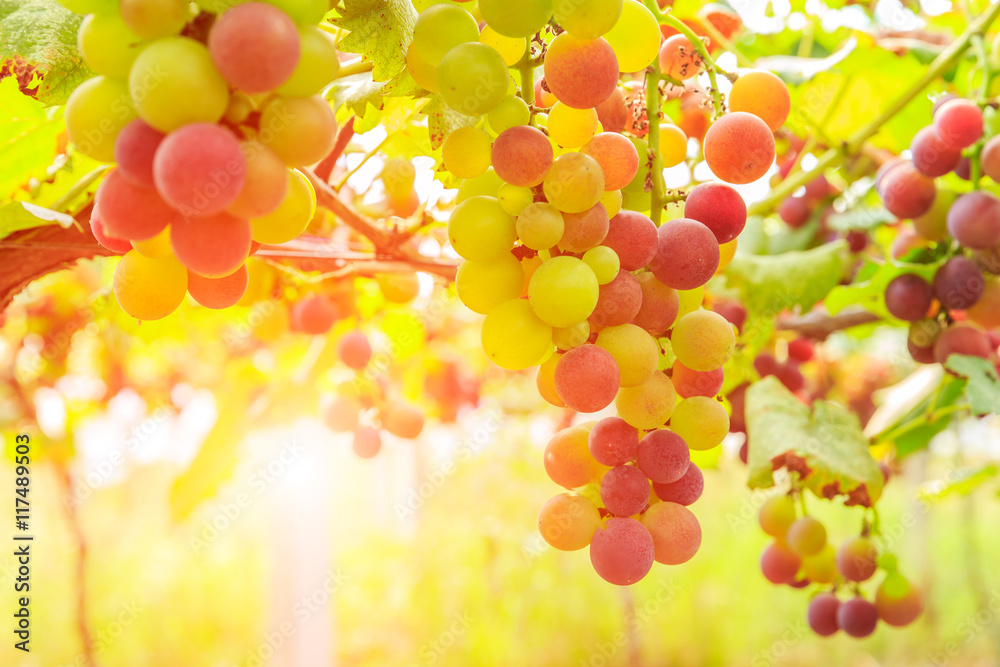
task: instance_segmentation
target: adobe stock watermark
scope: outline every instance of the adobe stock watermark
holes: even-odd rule
[[[578,667],[606,667],[612,664],[615,656],[622,650],[628,648],[630,634],[636,633],[655,619],[677,595],[680,589],[673,579],[667,579],[660,584],[652,595],[641,603],[626,619],[627,629],[616,631],[608,641],[598,643],[594,645],[588,658],[581,658],[578,663]]]
[[[452,622],[433,639],[422,644],[419,648],[417,654],[418,662],[409,662],[409,667],[418,667],[436,664],[447,652],[455,646],[471,627],[474,620],[467,612],[455,613],[452,617]]]
[[[265,462],[255,467],[245,481],[249,491],[238,491],[228,499],[219,501],[213,514],[203,520],[197,532],[189,538],[189,545],[195,554],[198,554],[215,542],[238,521],[241,516],[252,507],[257,499],[265,494],[267,490],[301,458],[305,451],[305,447],[299,440],[287,439],[281,443],[279,452]]]

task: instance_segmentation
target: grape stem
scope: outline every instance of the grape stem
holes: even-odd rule
[[[654,61],[653,65],[648,69],[646,77],[646,110],[648,129],[648,141],[649,151],[652,156],[651,173],[652,186],[650,196],[650,213],[652,221],[658,226],[661,222],[664,203],[665,185],[663,178],[663,164],[660,156],[659,139],[659,125],[660,103],[658,62]]]
[[[893,441],[906,434],[922,426],[932,424],[943,417],[958,412],[968,411],[972,408],[969,404],[956,404],[940,407],[928,413],[916,417],[908,422],[904,423],[877,437],[877,442]]]
[[[901,95],[881,113],[858,130],[838,147],[831,148],[819,158],[817,163],[810,171],[802,171],[789,177],[773,188],[769,196],[751,206],[749,212],[752,216],[769,211],[795,191],[840,162],[847,156],[858,153],[864,143],[878,132],[883,125],[894,117],[928,86],[965,54],[975,36],[981,36],[1000,14],[1000,2],[993,5],[968,26],[964,33],[936,57],[923,76]]]
[[[372,71],[374,66],[374,61],[366,61],[363,57],[359,57],[341,64],[336,78],[344,78],[356,74]]]
[[[111,167],[108,165],[101,165],[86,174],[78,181],[63,195],[56,200],[50,207],[51,210],[61,213],[66,213],[73,201],[83,193]]]

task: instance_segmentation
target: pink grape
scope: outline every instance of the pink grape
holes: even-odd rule
[[[742,197],[734,188],[722,183],[709,182],[698,185],[689,192],[684,204],[684,217],[703,223],[712,231],[720,244],[729,242],[737,237],[743,229],[747,220],[747,207]]]
[[[650,269],[655,277],[664,284],[675,289],[688,290],[702,286],[713,277],[719,265],[720,255],[718,240],[711,230],[702,223],[686,218],[680,218],[663,224],[658,231],[658,241],[655,258],[650,262]]]
[[[637,173],[639,165],[639,157],[634,144],[622,135],[614,132],[603,132],[595,136],[579,150],[590,155],[598,162],[605,174],[605,190],[617,190],[623,188],[631,182]]]
[[[207,123],[192,123],[170,133],[159,146],[154,161],[154,177],[158,191],[166,202],[186,216],[206,216],[221,212],[234,202],[242,189],[246,176],[247,164],[235,135],[219,125]]]
[[[510,128],[501,133],[493,143],[491,154],[492,164],[497,175],[506,182],[520,187],[531,187],[541,184],[553,162],[553,148],[547,137],[539,129],[525,125],[518,125]]]
[[[107,235],[122,239],[135,240],[145,240],[153,238],[168,226],[178,221],[180,217],[175,210],[169,207],[155,190],[139,187],[129,182],[116,168],[108,173],[97,192],[96,204],[100,209],[100,217],[103,230]]]
[[[961,158],[961,149],[949,145],[942,140],[933,126],[927,126],[918,131],[911,143],[910,147],[915,168],[923,174],[931,178],[945,175],[956,167]]]
[[[99,244],[113,252],[121,254],[126,253],[133,249],[131,243],[127,240],[107,236],[104,231],[103,224],[100,219],[100,215],[97,206],[94,206],[91,213],[90,224],[92,233]]]
[[[972,260],[962,256],[954,256],[938,269],[934,278],[934,294],[940,302],[943,307],[949,310],[965,310],[975,305],[982,296],[985,286],[985,281],[981,270]]]
[[[299,33],[294,21],[284,11],[263,2],[249,2],[229,9],[217,17],[208,35],[208,46],[213,62],[226,80],[235,88],[252,93],[266,92],[277,88],[291,77],[299,60],[301,43]]]
[[[963,246],[974,249],[985,249],[995,247],[1000,241],[1000,199],[990,193],[983,191],[974,191],[958,197],[949,210],[947,216],[947,227],[952,236]]]
[[[877,189],[886,208],[894,215],[900,218],[915,218],[928,212],[934,203],[936,191],[933,179],[922,174],[908,161],[894,165],[883,177]]]
[[[644,329],[652,335],[657,337],[665,335],[673,325],[679,312],[679,297],[677,291],[659,281],[652,273],[647,272],[639,274],[637,278],[641,292],[641,306],[631,322]]]
[[[293,305],[291,313],[291,324],[294,331],[315,335],[323,334],[329,331],[340,315],[336,307],[324,296],[314,295],[300,300]]]
[[[193,272],[188,271],[188,291],[194,300],[203,306],[212,309],[225,309],[236,305],[246,292],[249,280],[248,271],[244,263],[234,272],[229,275],[218,278],[208,278]]]
[[[675,503],[665,501],[652,505],[642,516],[641,521],[652,537],[654,546],[654,561],[669,565],[678,565],[688,561],[695,555],[700,547],[702,536],[700,524],[692,512],[685,507]]]
[[[617,58],[611,47],[603,38],[589,39],[580,39],[563,32],[550,43],[544,60],[545,80],[550,91],[562,102],[568,106],[579,109],[588,109],[596,107],[608,99],[617,88],[619,73]]]
[[[249,221],[224,213],[219,213],[211,216],[187,218],[173,224],[171,228],[171,243],[178,260],[191,271],[206,277],[220,278],[229,275],[239,268],[249,255],[251,236],[251,229]]]
[[[983,116],[979,106],[970,100],[957,98],[946,102],[937,109],[933,117],[933,124],[941,139],[945,144],[958,149],[966,148],[977,142],[983,134]]]
[[[761,568],[764,575],[772,584],[788,584],[794,581],[801,563],[800,557],[793,552],[782,542],[773,542],[764,551],[761,558]]]
[[[115,140],[114,151],[115,160],[122,175],[135,185],[150,189],[155,187],[153,170],[154,156],[161,142],[165,138],[165,134],[153,128],[140,119],[135,119],[123,128]]]
[[[620,372],[611,354],[602,348],[592,344],[585,344],[573,348],[565,353],[557,364],[555,372],[555,387],[560,398],[572,409],[586,413],[596,412],[607,406],[615,399],[620,383]]]
[[[639,443],[637,463],[639,467],[648,478],[655,483],[664,484],[675,482],[682,478],[690,465],[690,452],[684,440],[674,432],[666,429],[658,429],[647,434]]]
[[[588,447],[594,458],[601,464],[611,466],[619,466],[634,460],[637,454],[639,445],[639,439],[637,430],[619,417],[607,417],[597,422],[591,429],[588,440]]]
[[[370,459],[377,455],[381,448],[381,437],[378,430],[370,426],[363,425],[357,427],[354,433],[354,438],[352,444],[352,449],[357,456],[364,459]]]
[[[644,267],[652,261],[655,255],[658,241],[657,230],[651,219],[640,213],[634,211],[622,210],[610,220],[607,234],[601,244],[614,249],[619,258],[621,268],[627,271],[634,271]]]
[[[371,345],[367,337],[361,331],[353,331],[344,335],[338,344],[338,355],[343,363],[350,368],[357,370],[361,370],[367,366],[372,354],[372,350]]]
[[[601,499],[607,509],[616,516],[625,517],[637,514],[647,505],[650,491],[649,481],[639,468],[629,465],[620,465],[609,470],[602,479],[600,487]]]
[[[808,608],[807,619],[810,627],[817,635],[825,637],[835,634],[840,629],[837,619],[837,615],[840,605],[839,599],[833,593],[821,593],[812,600]]]
[[[606,238],[609,228],[609,218],[605,208],[602,204],[598,203],[589,209],[580,213],[563,213],[564,229],[563,235],[558,244],[559,248],[572,253],[584,252],[602,243]]]
[[[691,505],[701,497],[704,487],[704,477],[699,467],[692,462],[679,480],[667,483],[653,483],[653,489],[656,495],[661,501],[674,503],[685,506]]]
[[[847,634],[856,638],[863,638],[872,634],[876,630],[878,619],[878,611],[872,603],[860,597],[855,597],[840,604],[837,613],[838,626]]]
[[[694,396],[715,397],[721,389],[724,381],[724,372],[721,368],[705,372],[696,371],[689,368],[677,359],[673,365],[671,378],[679,397],[688,398]]]
[[[615,278],[610,282],[600,286],[598,300],[593,312],[588,318],[592,331],[628,323],[637,315],[641,307],[642,299],[642,290],[636,278],[630,273],[620,269]]]
[[[643,524],[631,518],[616,518],[609,519],[606,525],[596,531],[591,543],[590,553],[592,565],[599,576],[610,583],[621,586],[630,585],[642,579],[651,570],[655,553],[653,537]]]

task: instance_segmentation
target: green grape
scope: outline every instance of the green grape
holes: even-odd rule
[[[103,14],[114,13],[118,11],[118,0],[58,0],[61,5],[73,12],[79,14]]]
[[[510,78],[507,67],[499,53],[493,48],[477,42],[470,42],[456,46],[447,53],[438,66],[437,81],[440,95],[444,102],[455,111],[467,115],[476,116],[485,114],[499,106],[508,92]]]
[[[265,216],[251,220],[252,239],[258,243],[271,244],[281,244],[298,237],[306,228],[315,214],[317,201],[315,192],[309,180],[299,170],[289,169],[288,184],[284,198],[276,210]]]
[[[504,181],[497,175],[492,167],[481,175],[471,179],[466,179],[460,184],[456,198],[456,204],[462,203],[472,197],[479,196],[487,196],[494,197],[498,196],[500,187],[504,185]]]
[[[424,61],[411,43],[406,52],[406,59],[407,69],[418,85],[427,90],[433,92],[438,92],[437,75],[437,68]]]
[[[679,305],[677,320],[684,316],[701,308],[704,299],[705,291],[704,285],[690,290],[677,290]]]
[[[509,252],[497,259],[485,262],[463,262],[459,267],[456,278],[456,289],[460,300],[472,311],[482,314],[487,314],[499,304],[521,296],[525,280],[524,272],[519,261]]]
[[[296,97],[307,97],[317,94],[336,79],[340,66],[335,41],[327,32],[314,26],[300,28],[300,56],[295,69],[290,77],[275,91],[282,95]]]
[[[113,282],[113,290],[118,303],[126,313],[139,320],[156,320],[165,317],[175,310],[183,302],[187,289],[187,269],[173,257],[158,259],[149,258],[133,250],[128,252],[120,261],[115,271]]]
[[[622,9],[620,17],[614,27],[604,35],[604,39],[610,44],[618,60],[620,72],[635,72],[644,69],[654,62],[658,55],[661,42],[661,35],[658,20],[639,0],[625,0]]]
[[[566,148],[578,148],[588,142],[601,127],[596,109],[575,109],[558,101],[551,109],[548,116],[548,127],[549,137],[557,144]]]
[[[586,154],[574,152],[562,155],[555,159],[543,182],[543,190],[548,201],[561,211],[569,213],[581,213],[590,209],[598,202],[604,191],[604,177],[599,165],[595,160]]]
[[[590,326],[589,321],[585,320],[569,327],[553,329],[552,339],[557,348],[561,350],[568,350],[584,344],[589,340],[590,334]]]
[[[78,49],[86,62],[96,73],[120,79],[127,77],[134,61],[145,45],[140,37],[130,30],[117,14],[96,15],[92,14],[84,19],[80,26],[77,36]]]
[[[193,16],[188,0],[120,0],[119,6],[121,18],[131,31],[145,39],[153,39],[178,34]]]
[[[592,270],[580,260],[569,256],[559,256],[544,262],[532,275],[528,288],[528,301],[538,317],[553,327],[565,328],[576,324],[588,318],[596,306],[599,294],[599,286]]]
[[[387,195],[394,199],[404,199],[413,191],[416,175],[415,168],[411,161],[404,158],[393,158],[386,161],[381,172],[380,176]]]
[[[76,88],[70,96],[65,106],[65,119],[68,135],[79,152],[96,160],[107,162],[114,161],[114,144],[121,129],[136,118],[136,112],[132,106],[127,86],[122,81],[102,76],[97,76],[86,81]]]
[[[486,261],[498,259],[510,251],[516,240],[516,231],[513,217],[502,210],[496,197],[476,196],[462,202],[453,211],[448,222],[448,236],[454,250],[464,259],[472,261]]]
[[[505,182],[499,189],[498,194],[498,200],[504,211],[511,215],[516,216],[520,215],[525,208],[534,202],[534,196],[531,188],[512,185]]]
[[[487,113],[487,122],[492,132],[497,135],[510,128],[515,126],[528,124],[530,117],[530,110],[526,103],[519,97],[512,95],[507,95],[497,108]]]
[[[330,0],[261,0],[269,4],[279,8],[287,14],[300,26],[314,26],[322,22],[325,16],[330,9]],[[241,3],[246,0],[213,0],[230,6]]]
[[[671,340],[673,351],[682,364],[695,371],[706,372],[720,368],[732,357],[735,346],[735,336],[732,325],[720,315],[712,311],[698,310],[679,318],[674,325]]]
[[[643,329],[633,324],[623,324],[602,329],[595,343],[606,350],[611,354],[619,368],[620,374],[620,386],[625,387],[635,386],[643,383],[651,377],[656,370],[660,355],[659,347],[655,339]]]
[[[612,218],[620,212],[623,206],[623,196],[621,190],[606,190],[601,196],[599,201],[604,207],[607,212],[609,219]]]
[[[504,302],[493,308],[484,321],[482,328],[481,339],[484,350],[489,358],[500,367],[510,370],[522,370],[538,364],[552,351],[552,328],[537,317],[526,300],[518,298]]]
[[[599,37],[607,33],[615,26],[622,12],[623,0],[553,0],[553,13],[560,26],[573,36],[583,39],[591,39]]]
[[[597,246],[586,251],[582,259],[594,272],[598,279],[598,284],[603,285],[608,284],[617,276],[620,269],[620,261],[618,255],[612,248],[605,246]]]
[[[510,37],[530,37],[543,28],[552,15],[552,0],[480,0],[478,7],[486,23],[500,34]]]
[[[685,440],[692,450],[701,451],[711,449],[721,444],[729,430],[729,417],[724,407],[713,398],[701,396],[693,396],[678,403],[671,419],[671,429]]]
[[[673,414],[677,398],[675,389],[669,377],[657,371],[640,385],[621,388],[615,400],[615,405],[619,416],[633,427],[644,430],[650,430],[662,427]]]
[[[517,234],[523,244],[534,250],[546,250],[557,245],[564,232],[564,218],[557,208],[546,202],[530,203],[517,217],[516,224]]]
[[[489,136],[481,130],[471,127],[461,127],[450,133],[446,138],[442,147],[442,155],[445,168],[459,178],[468,179],[482,175],[490,167],[491,143]]]
[[[469,12],[462,8],[454,5],[440,4],[431,7],[420,13],[413,30],[413,45],[424,61],[435,67],[439,66],[444,56],[453,48],[463,43],[478,41],[480,37],[477,22]]]
[[[153,42],[138,55],[130,71],[128,80],[131,97],[140,117],[155,129],[168,132],[193,122],[217,122],[228,108],[229,96],[228,85],[215,67],[207,48],[195,40],[183,37],[168,37]]]
[[[508,66],[513,66],[521,60],[527,51],[528,41],[525,37],[508,37],[497,32],[487,24],[482,31],[479,37],[480,42],[496,49],[501,55]]]

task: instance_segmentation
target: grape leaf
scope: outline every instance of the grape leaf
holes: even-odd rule
[[[467,126],[471,127],[476,125],[478,119],[458,113],[443,103],[440,97],[435,96],[421,111],[428,116],[428,125],[432,148],[436,150],[442,146],[445,138],[456,129]]]
[[[54,0],[0,0],[0,80],[12,75],[17,79],[20,90],[50,106],[63,104],[78,85],[93,75],[77,51],[77,32],[83,17],[71,12]]]
[[[56,156],[59,136],[63,129],[62,115],[46,109],[42,103],[20,92],[15,78],[0,80],[0,106],[5,112],[0,121],[0,198],[8,198],[34,178],[41,180],[46,178]]]
[[[774,485],[773,471],[783,467],[797,474],[803,485],[819,497],[830,498],[842,494],[848,496],[844,504],[869,506],[880,496],[884,482],[880,468],[869,452],[869,444],[855,415],[839,405],[825,401],[816,401],[812,409],[800,401],[772,375],[750,386],[746,394],[746,413],[749,444],[748,485],[752,488],[768,488]]]
[[[781,311],[799,308],[807,310],[825,297],[841,280],[849,260],[845,242],[839,241],[804,251],[795,251],[773,256],[737,255],[728,268],[727,277],[729,285],[739,289],[743,300],[748,309],[770,319],[776,317]]]
[[[977,357],[965,355],[951,355],[946,361],[945,365],[947,369],[967,379],[965,390],[973,413],[978,415],[987,414],[1000,414],[1000,378],[994,365],[988,360]]]
[[[843,212],[835,213],[827,218],[827,224],[830,229],[840,231],[863,230],[867,231],[883,225],[894,223],[899,219],[882,206],[862,206],[855,207]]]
[[[338,16],[332,18],[332,23],[351,32],[340,41],[338,49],[345,52],[361,54],[364,59],[373,61],[373,80],[377,82],[391,81],[406,69],[405,54],[411,40],[417,17],[417,13],[410,0],[344,0],[343,5],[337,7]]]
[[[338,108],[345,105],[359,117],[364,117],[369,104],[376,109],[382,108],[382,99],[384,84],[373,81],[371,71],[352,75],[338,79],[328,91],[328,95],[334,102],[334,107]]]

